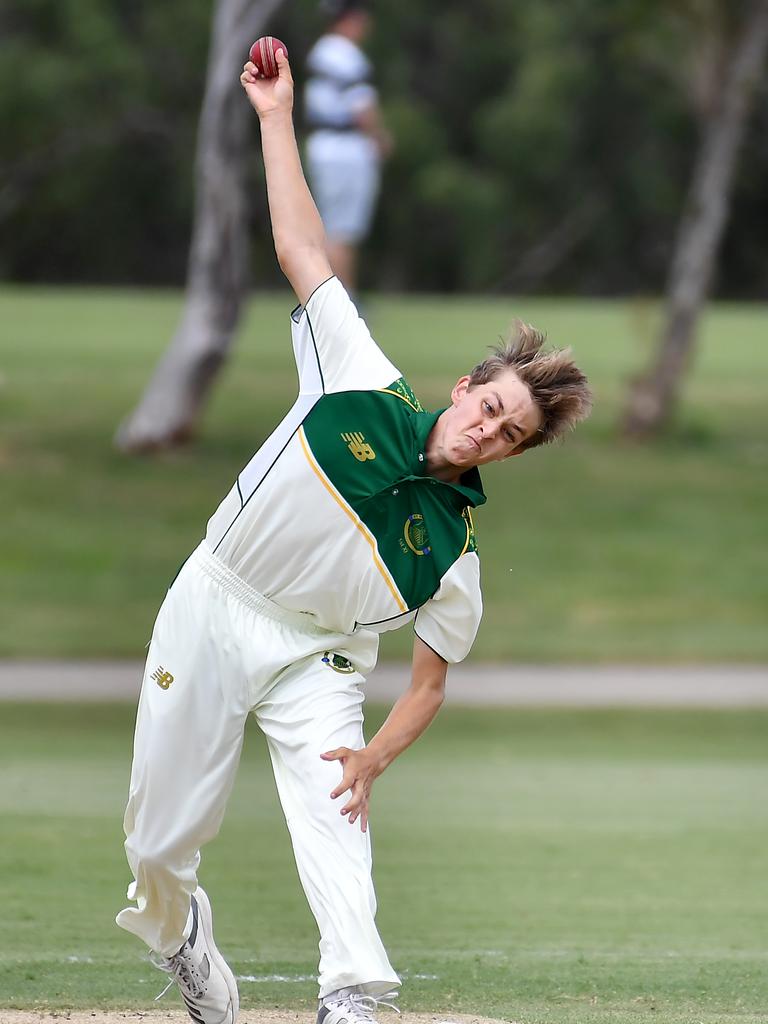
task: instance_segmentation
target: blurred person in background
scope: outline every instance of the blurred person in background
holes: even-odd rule
[[[306,124],[309,132],[306,151],[311,189],[326,230],[328,254],[333,271],[352,295],[357,291],[358,248],[369,232],[380,187],[381,163],[392,151],[392,139],[386,128],[379,108],[377,91],[372,83],[372,64],[360,48],[372,29],[373,15],[366,0],[322,0],[321,11],[329,21],[326,31],[313,46],[307,58],[308,77],[304,98]]]

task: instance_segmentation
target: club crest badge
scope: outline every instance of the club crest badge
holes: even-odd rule
[[[355,672],[355,668],[347,658],[335,652],[327,651],[323,655],[321,661],[332,669],[337,672],[345,674],[350,674]]]
[[[423,517],[420,513],[412,513],[405,522],[404,529],[404,539],[407,546],[410,551],[419,556],[431,554],[432,550],[430,544],[427,529]]]

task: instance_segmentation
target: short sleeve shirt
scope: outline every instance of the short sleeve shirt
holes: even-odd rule
[[[414,620],[416,634],[450,664],[464,659],[474,640],[482,612],[478,559],[470,509],[486,501],[477,469],[465,473],[458,484],[445,483],[426,474],[426,441],[440,413],[425,411],[404,378],[376,344],[340,282],[331,277],[291,314],[292,337],[299,378],[299,395],[291,410],[238,476],[233,487],[207,525],[206,542],[220,560],[256,590],[286,609],[307,613],[324,629],[350,634],[363,629],[381,632]]]
[[[371,82],[372,68],[370,61],[355,43],[343,36],[331,33],[323,36],[315,43],[307,58],[308,77],[304,95],[305,118],[310,129],[321,128],[347,130],[354,127],[358,115],[377,101],[377,92]]]

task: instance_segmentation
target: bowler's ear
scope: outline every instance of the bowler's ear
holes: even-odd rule
[[[455,405],[459,403],[466,393],[471,379],[469,375],[460,377],[452,390],[451,395],[452,404]]]

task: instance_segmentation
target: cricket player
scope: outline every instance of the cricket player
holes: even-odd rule
[[[313,195],[324,225],[327,257],[333,272],[352,295],[357,287],[358,251],[370,228],[380,187],[381,164],[392,152],[392,140],[383,119],[376,89],[372,82],[373,67],[361,47],[372,28],[374,13],[368,0],[321,0],[320,8],[328,20],[327,28],[307,55],[307,78],[304,94],[305,121],[309,132],[306,149],[307,165]]]
[[[468,655],[481,615],[479,565],[470,510],[485,501],[477,466],[506,459],[555,438],[588,413],[588,383],[565,351],[543,352],[541,334],[521,326],[514,341],[457,381],[445,410],[425,412],[401,373],[378,348],[328,262],[322,224],[304,179],[293,130],[293,84],[288,59],[280,49],[278,78],[261,80],[252,63],[246,64],[240,80],[260,122],[269,205],[277,257],[300,302],[290,318],[300,391],[290,412],[248,463],[209,522],[205,537],[173,581],[155,623],[139,705],[124,843],[134,879],[117,923],[146,942],[155,965],[171,975],[195,1024],[234,1024],[239,1009],[236,979],[214,943],[210,900],[196,881],[201,849],[219,830],[238,763],[246,720],[253,712],[265,736],[303,887],[320,932],[318,1024],[370,1024],[400,986],[376,929],[368,819],[372,783],[425,730],[443,702],[447,667]],[[412,679],[382,727],[366,746],[362,727],[363,682],[376,660],[378,633],[411,622],[414,632]]]

